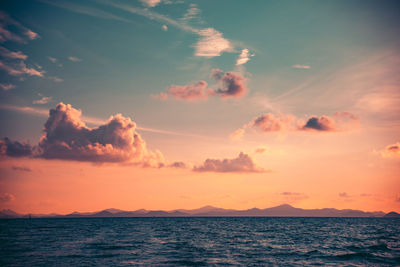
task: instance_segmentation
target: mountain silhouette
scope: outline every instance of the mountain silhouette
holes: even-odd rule
[[[19,214],[11,210],[4,210],[0,211],[0,218],[61,218],[100,217],[221,217],[241,217],[245,216],[254,217],[391,217],[389,218],[400,217],[400,214],[393,212],[386,214],[380,211],[374,212],[367,212],[359,210],[345,209],[341,210],[332,208],[314,209],[306,209],[296,208],[288,204],[283,204],[278,206],[264,209],[255,208],[244,210],[224,209],[211,206],[206,206],[196,209],[180,209],[168,211],[158,210],[149,210],[141,209],[133,211],[126,211],[112,208],[94,212],[74,212],[66,215],[52,214]]]

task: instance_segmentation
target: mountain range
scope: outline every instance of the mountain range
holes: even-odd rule
[[[367,212],[359,210],[345,209],[341,210],[332,208],[314,209],[306,209],[296,208],[287,204],[277,206],[263,209],[255,208],[244,210],[226,209],[210,206],[206,206],[196,209],[180,209],[168,211],[158,210],[149,210],[141,209],[133,211],[126,211],[112,208],[94,212],[75,212],[63,215],[59,214],[20,214],[8,209],[0,211],[0,218],[71,218],[94,217],[247,217],[330,217],[400,217],[400,214],[395,212],[391,212],[387,214],[381,211],[371,212]]]

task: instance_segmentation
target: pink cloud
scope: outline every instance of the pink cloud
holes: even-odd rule
[[[20,51],[11,51],[3,47],[0,47],[0,56],[12,59],[18,59],[25,60],[29,57],[28,56],[24,54]]]
[[[267,113],[265,114],[253,119],[250,123],[250,126],[257,128],[262,131],[265,132],[271,132],[282,131],[290,129],[291,125],[294,121],[295,120],[294,116],[290,115],[278,114],[280,115],[275,115],[271,113]]]
[[[176,99],[189,101],[204,100],[211,96],[219,96],[223,98],[230,98],[228,97],[238,98],[243,97],[248,90],[245,85],[246,78],[241,75],[237,73],[231,72],[226,72],[226,73],[219,69],[213,69],[211,72],[210,77],[214,79],[217,83],[218,89],[214,89],[208,88],[208,83],[202,80],[198,82],[193,84],[180,86],[176,85],[170,86],[167,92],[163,92],[157,95],[151,95],[153,97],[165,100],[170,96],[174,97]]]
[[[14,84],[10,84],[0,83],[0,88],[1,88],[5,91],[7,91],[15,88],[16,86]]]
[[[88,128],[81,119],[81,111],[73,108],[72,106],[61,102],[55,108],[50,110],[50,115],[44,127],[44,133],[38,145],[40,157],[48,159],[62,159],[95,162],[125,162],[145,166],[159,167],[163,165],[164,160],[162,155],[159,151],[153,152],[148,150],[145,142],[136,130],[136,124],[130,118],[124,117],[120,114],[110,117],[106,123],[96,128]]]
[[[194,167],[192,171],[201,172],[221,172],[244,173],[249,173],[266,172],[261,168],[257,167],[250,156],[241,152],[237,158],[229,159],[206,159],[202,165]]]
[[[204,81],[200,81],[194,84],[181,86],[176,85],[172,85],[167,91],[167,93],[161,93],[157,96],[162,99],[167,99],[169,95],[170,96],[174,97],[175,99],[191,101],[201,100],[205,100],[210,96],[214,95],[214,93],[212,89],[207,88],[208,84],[208,83]]]
[[[396,143],[386,146],[386,148],[381,151],[381,156],[387,158],[400,157],[400,142],[396,142]]]
[[[359,122],[359,118],[348,112],[336,112],[332,118],[324,115],[320,116],[312,116],[308,118],[306,122],[299,119],[292,115],[279,113],[279,114],[266,113],[258,117],[253,118],[250,122],[237,130],[230,137],[234,139],[242,137],[244,134],[247,128],[254,128],[266,133],[269,132],[296,131],[325,132],[333,132],[350,130],[358,127]]]
[[[14,201],[12,200],[16,200],[15,199],[14,195],[13,195],[9,193],[2,193],[4,194],[0,194],[0,202],[4,203]]]
[[[9,15],[2,11],[0,11],[0,42],[13,41],[22,43],[27,41],[27,39],[29,40],[33,40],[38,38],[39,36],[38,34],[27,28],[17,21],[11,18]],[[12,32],[12,31],[16,31],[17,33]]]

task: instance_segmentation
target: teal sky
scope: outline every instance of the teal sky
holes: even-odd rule
[[[82,201],[87,209],[95,209],[101,206],[96,200],[96,192],[104,190],[111,202],[100,204],[121,208],[135,202],[138,208],[178,208],[184,195],[187,208],[213,204],[223,207],[262,207],[283,203],[298,204],[302,207],[332,207],[369,209],[399,209],[400,109],[400,1],[337,0],[333,1],[201,0],[92,0],[88,1],[2,0],[0,7],[0,170],[5,178],[0,180],[0,199],[11,208],[21,210],[31,202],[34,211],[78,209],[80,204],[73,197],[76,192],[92,192]],[[109,190],[109,173],[119,190]],[[60,184],[52,186],[53,175],[60,176]],[[137,194],[121,193],[126,188],[132,188]],[[84,116],[80,119],[77,110],[81,110]],[[109,116],[121,113],[108,122]]]
[[[200,80],[209,80],[208,74],[213,67],[227,71],[235,70],[235,60],[242,49],[247,47],[254,56],[244,66],[249,78],[248,85],[250,89],[247,97],[262,95],[269,98],[278,96],[318,76],[319,81],[315,81],[312,90],[324,90],[328,85],[323,83],[331,74],[352,64],[356,64],[371,55],[397,49],[399,45],[398,23],[399,4],[395,1],[250,1],[173,1],[169,4],[161,3],[152,8],[137,1],[123,1],[119,2],[129,6],[163,15],[181,24],[186,24],[199,29],[211,27],[222,33],[223,37],[235,44],[234,52],[222,53],[220,57],[207,58],[194,56],[194,48],[199,36],[161,21],[110,6],[106,1],[58,1],[52,5],[45,1],[2,1],[2,10],[28,28],[39,34],[39,38],[25,43],[5,42],[1,45],[12,51],[20,51],[29,56],[25,63],[29,66],[41,65],[45,72],[44,77],[24,77],[23,81],[1,71],[1,81],[16,85],[15,89],[1,93],[1,103],[22,106],[33,106],[47,109],[62,101],[82,109],[85,114],[105,119],[111,114],[119,112],[132,117],[140,124],[172,130],[200,132],[210,132],[216,123],[231,130],[252,117],[269,110],[246,103],[246,109],[238,109],[235,100],[221,101],[217,99],[199,103],[178,103],[174,101],[163,102],[152,99],[149,94],[158,94],[173,84],[183,85]],[[2,124],[11,117],[17,123],[1,129],[0,135],[21,138],[37,139],[40,134],[40,124],[35,120],[44,120],[2,110]],[[317,114],[336,111],[337,107],[326,106],[314,108],[303,101],[287,108],[289,112]],[[186,22],[181,20],[192,4],[200,11]],[[32,105],[33,101],[40,98],[39,94],[53,98],[45,105]],[[294,64],[309,65],[310,69],[293,69]],[[69,56],[80,58],[79,63],[68,60]],[[63,82],[54,82],[50,76],[61,78]],[[227,120],[225,114],[231,114],[236,120]],[[58,62],[52,63],[47,57],[54,57]],[[163,32],[162,25],[167,25],[168,30]]]

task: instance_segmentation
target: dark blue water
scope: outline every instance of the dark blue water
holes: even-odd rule
[[[381,218],[82,218],[70,219],[20,219],[0,220],[0,266],[95,266],[164,265],[171,266],[194,265],[265,265],[297,266],[312,265],[335,266],[339,265],[352,266],[393,266],[400,265],[400,220]]]

